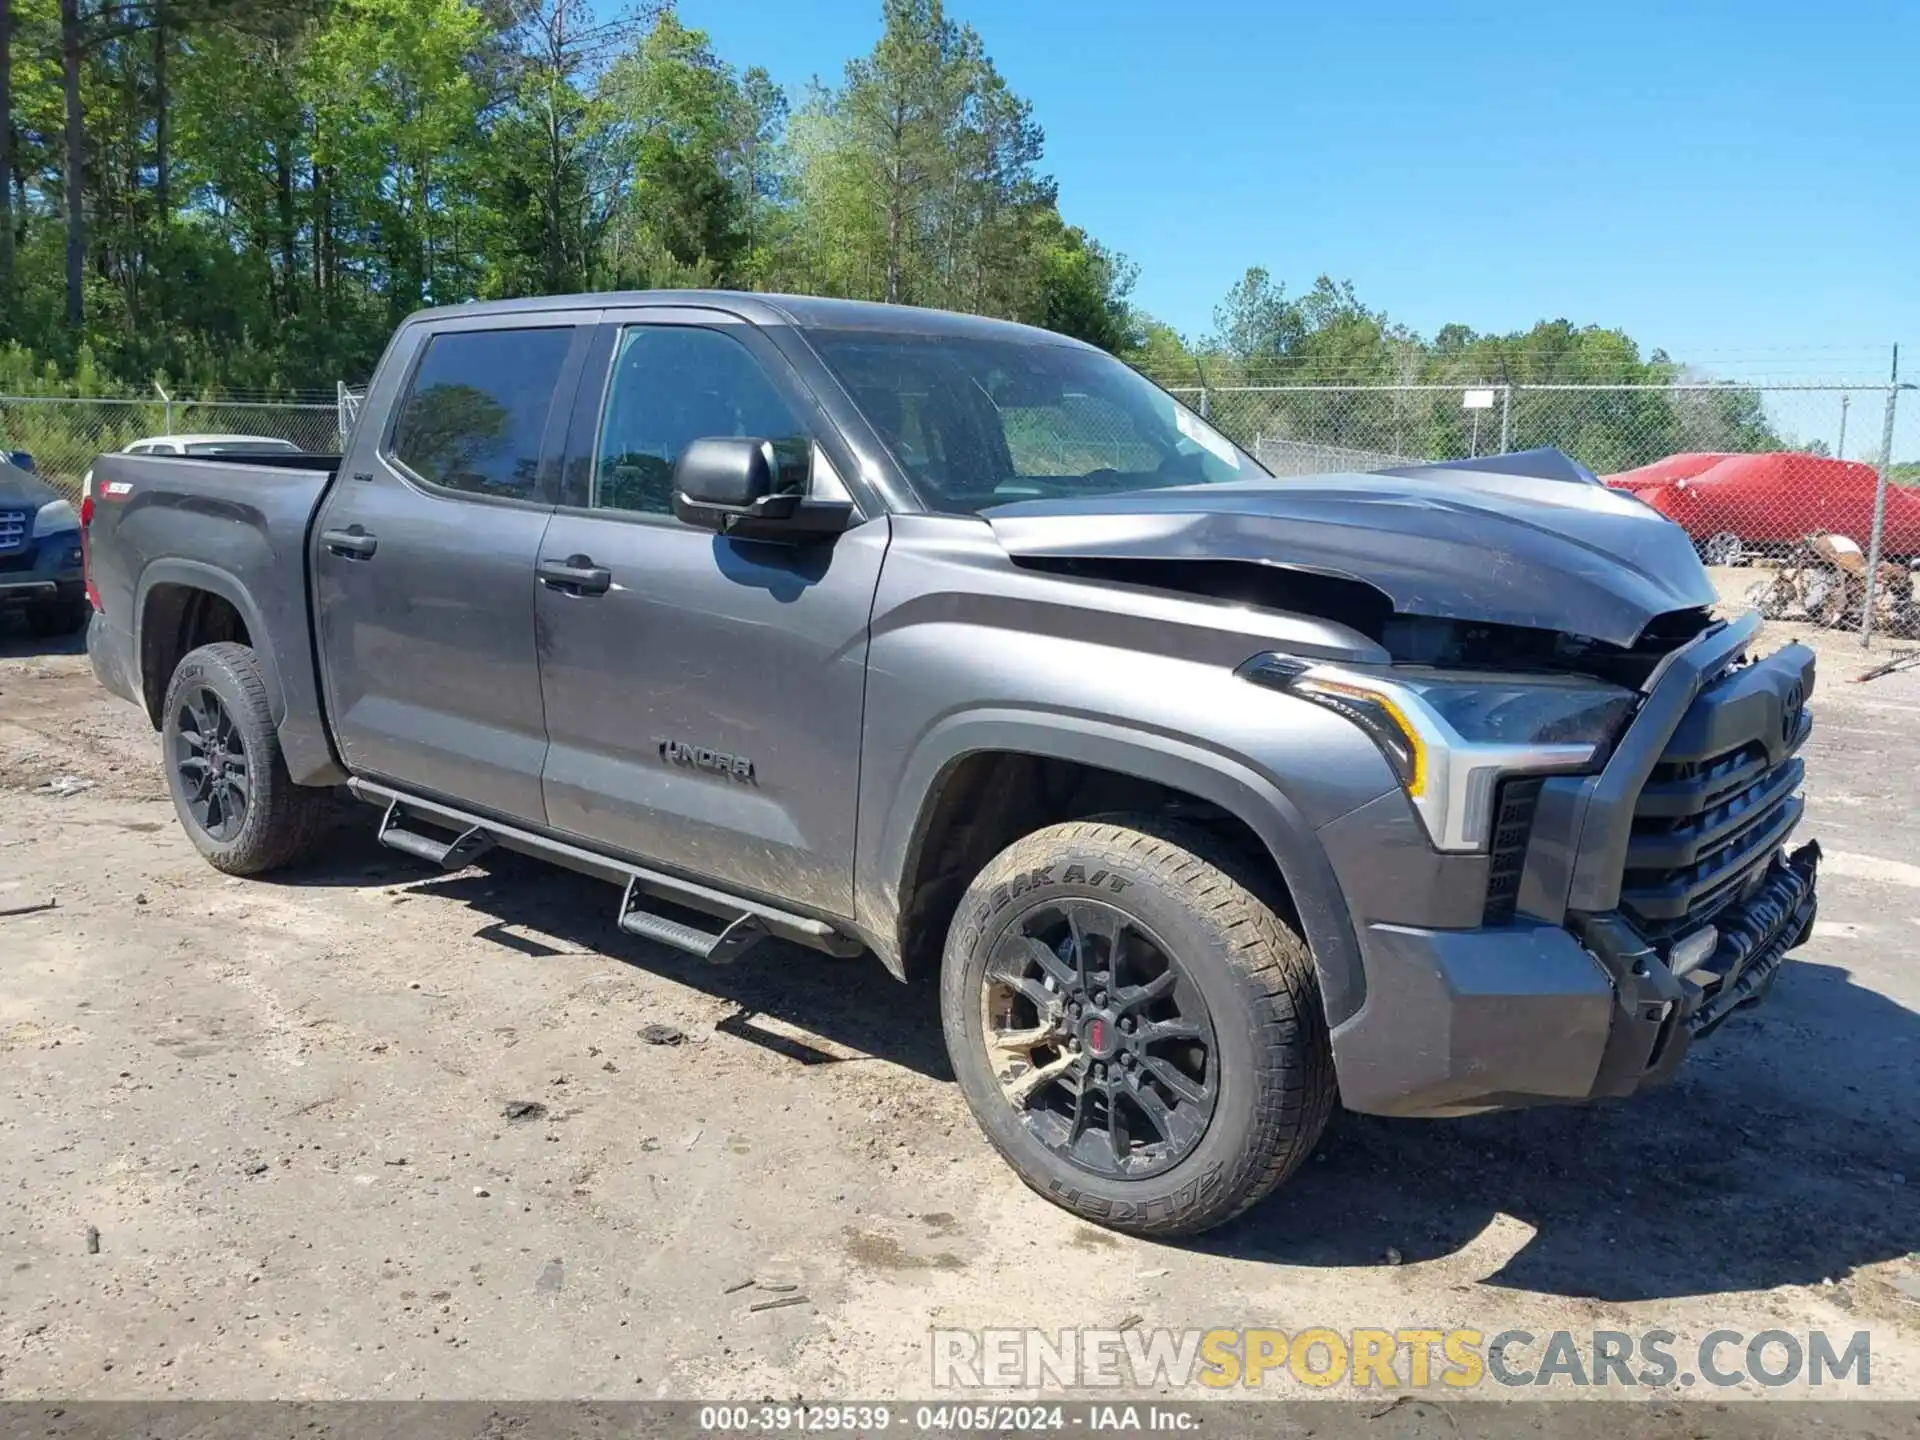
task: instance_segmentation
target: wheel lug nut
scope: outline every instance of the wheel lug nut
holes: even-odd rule
[[[1135,1056],[1130,1052],[1123,1052],[1120,1057],[1120,1063],[1123,1068],[1132,1068],[1135,1063]]]
[[[1135,1030],[1135,1023],[1131,1017],[1123,1017],[1119,1022],[1119,1027],[1122,1032],[1130,1034]]]

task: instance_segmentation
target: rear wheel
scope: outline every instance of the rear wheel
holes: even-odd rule
[[[1135,1233],[1167,1236],[1199,1232],[1230,1218],[1265,1196],[1311,1152],[1330,1116],[1336,1094],[1327,1030],[1308,948],[1263,894],[1267,887],[1244,860],[1203,830],[1149,816],[1051,826],[1010,845],[981,872],[960,903],[943,961],[942,1008],[949,1055],[971,1108],[988,1136],[1027,1184],[1077,1215]]]
[[[224,642],[197,648],[181,660],[167,689],[162,720],[163,755],[169,790],[184,829],[213,867],[234,875],[260,874],[289,865],[309,854],[328,827],[331,810],[327,791],[297,786],[290,780],[274,729],[266,689],[257,658],[249,646]]]

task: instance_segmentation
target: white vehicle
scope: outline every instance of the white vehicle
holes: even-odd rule
[[[120,453],[149,455],[192,456],[239,455],[266,453],[301,453],[301,446],[280,438],[229,434],[189,434],[144,437],[123,446]],[[90,467],[83,477],[83,497],[92,494],[92,471]]]
[[[122,453],[166,455],[227,455],[265,452],[300,453],[301,446],[280,438],[227,434],[191,434],[148,437],[134,441],[123,447]]]

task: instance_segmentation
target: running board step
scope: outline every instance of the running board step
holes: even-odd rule
[[[469,827],[451,841],[442,841],[422,833],[401,828],[402,815],[399,799],[394,799],[387,807],[378,834],[379,843],[451,871],[465,868],[494,847],[494,838],[478,826]]]
[[[791,912],[756,899],[519,826],[508,820],[472,813],[358,777],[347,782],[353,796],[384,809],[379,837],[382,843],[436,863],[460,866],[495,847],[535,856],[627,888],[619,918],[622,929],[724,964],[739,957],[762,933],[845,959],[862,954],[863,942],[833,921]],[[656,903],[715,917],[716,934],[651,912]],[[452,845],[404,826],[417,824],[456,834]]]
[[[641,908],[638,902],[645,898],[631,877],[626,886],[617,923],[622,931],[685,952],[714,965],[730,965],[770,933],[763,922],[752,914],[741,914],[717,932],[710,932]]]

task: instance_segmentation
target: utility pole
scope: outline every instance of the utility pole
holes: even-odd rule
[[[1899,381],[1899,346],[1894,344],[1891,371],[1886,400],[1881,455],[1872,523],[1861,631],[1863,649],[1870,645],[1873,625],[1873,611],[1883,533],[1887,490],[1892,462]]]
[[[85,136],[81,90],[82,18],[80,0],[60,0],[60,42],[65,109],[66,293],[66,317],[69,327],[78,332],[84,324],[84,288],[87,245],[84,198]]]

